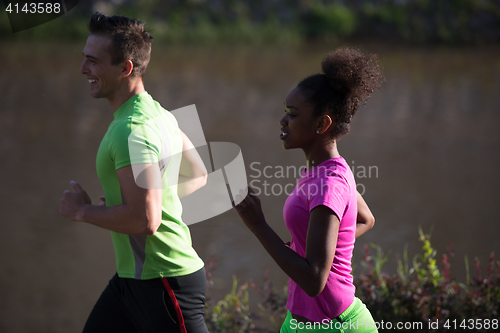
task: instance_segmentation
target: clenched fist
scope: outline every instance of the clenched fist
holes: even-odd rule
[[[60,214],[64,217],[69,219],[73,221],[83,221],[82,217],[83,209],[86,205],[91,205],[91,199],[83,188],[77,183],[71,180],[70,184],[75,191],[71,191],[67,190],[63,192],[63,196],[60,200]]]

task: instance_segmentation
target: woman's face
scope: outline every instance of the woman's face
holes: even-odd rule
[[[282,140],[284,149],[301,148],[306,149],[313,143],[318,134],[316,133],[317,127],[317,122],[313,116],[314,106],[308,102],[306,100],[300,89],[296,87],[287,95],[285,102],[285,115],[280,121],[281,127],[282,125],[280,139]]]

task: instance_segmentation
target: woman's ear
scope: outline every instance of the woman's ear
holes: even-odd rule
[[[319,134],[322,134],[326,132],[331,126],[333,122],[330,116],[326,114],[321,116],[320,116],[317,127],[317,131],[319,131]]]

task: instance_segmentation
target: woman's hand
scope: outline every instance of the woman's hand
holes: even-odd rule
[[[246,189],[241,189],[238,195],[236,195],[236,202],[240,202],[236,206],[233,201],[233,206],[236,210],[240,217],[248,228],[254,233],[260,227],[267,225],[264,215],[262,211],[260,200],[251,187],[250,186]]]

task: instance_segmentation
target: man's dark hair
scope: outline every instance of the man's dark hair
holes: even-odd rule
[[[132,76],[138,76],[143,77],[150,59],[151,47],[153,38],[149,32],[145,30],[145,25],[143,22],[118,15],[108,16],[104,15],[99,12],[95,12],[92,16],[88,26],[90,34],[109,36],[112,40],[110,52],[112,59],[112,64],[116,65],[126,60],[131,60],[133,64]]]

